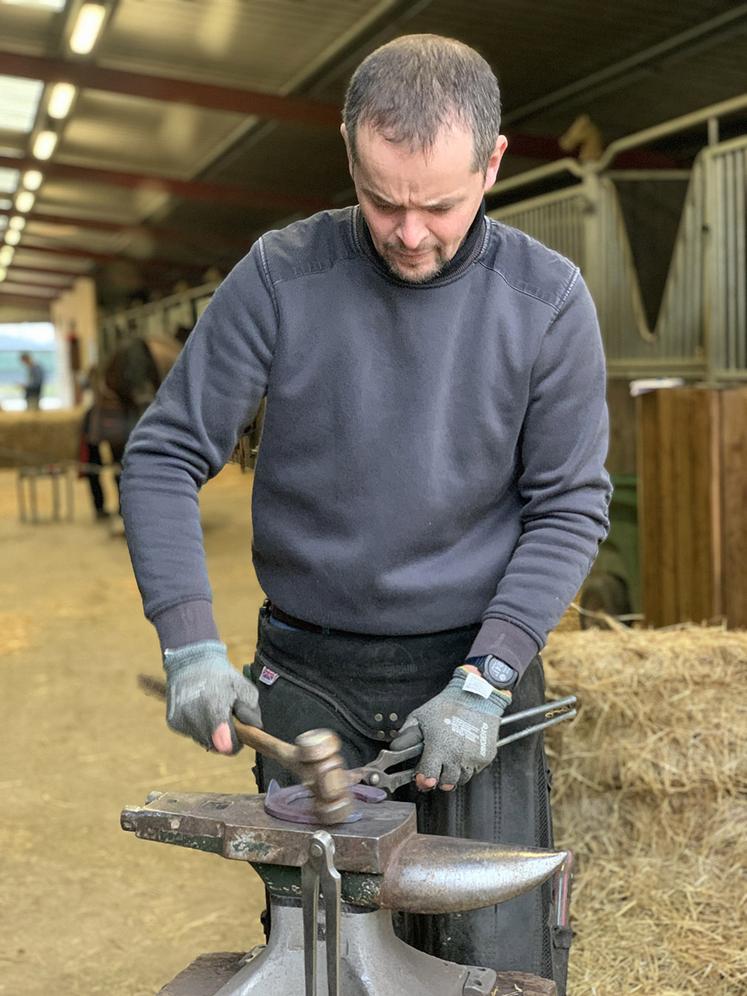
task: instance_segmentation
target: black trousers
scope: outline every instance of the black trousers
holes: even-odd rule
[[[249,670],[258,688],[265,730],[288,741],[311,728],[329,728],[340,734],[346,763],[352,768],[373,759],[389,741],[411,711],[446,686],[454,668],[463,660],[477,632],[477,626],[428,635],[396,637],[370,637],[283,629],[269,622],[269,609],[260,610],[257,655]],[[452,792],[418,793],[412,785],[400,790],[395,798],[416,802],[419,832],[541,847],[553,847],[548,772],[541,734],[535,734],[502,748],[492,765]],[[566,952],[555,950],[550,922],[551,888],[549,884],[491,908],[458,914],[428,915],[399,914],[395,919],[396,930],[406,942],[433,955],[462,964],[533,973],[546,978],[555,978],[560,996],[565,992]],[[544,678],[539,657],[532,662],[516,691],[511,709],[517,711],[544,702]],[[257,782],[262,792],[273,777],[283,786],[294,783],[294,777],[271,761],[257,756]]]
[[[102,512],[105,507],[105,499],[100,477],[100,471],[88,470],[84,472],[88,482],[95,511]],[[93,467],[102,467],[102,461],[98,444],[92,443],[88,443],[88,450],[87,463]]]

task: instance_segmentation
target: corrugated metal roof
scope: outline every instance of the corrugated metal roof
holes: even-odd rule
[[[182,264],[231,266],[258,232],[308,210],[274,202],[278,194],[335,206],[352,197],[344,152],[333,118],[328,125],[260,119],[254,114],[198,106],[179,81],[192,81],[290,97],[304,96],[339,106],[352,69],[374,47],[400,34],[425,31],[456,37],[479,49],[495,69],[501,81],[505,121],[512,141],[503,176],[541,164],[520,136],[540,137],[549,149],[580,112],[589,114],[607,141],[746,91],[747,5],[721,0],[595,3],[590,0],[459,0],[144,0],[119,0],[91,58],[73,63],[169,79],[181,102],[130,93],[114,92],[106,85],[83,85],[69,120],[60,125],[61,140],[46,173],[24,238],[136,260],[126,264],[129,284],[135,266],[144,291],[167,287],[173,271],[142,266],[143,256],[171,260],[176,274]],[[51,3],[32,6],[0,2],[0,72],[3,52],[68,60],[65,44],[75,4],[56,14]],[[13,103],[0,109],[0,155],[15,156],[27,150],[32,121]],[[212,200],[199,183],[231,184],[258,195],[253,204]],[[160,189],[144,182],[126,187],[122,172],[194,182],[194,188]],[[54,174],[55,163],[112,171],[79,179]],[[114,225],[144,224],[147,233],[86,227],[98,219]],[[0,167],[0,191],[14,192],[19,174]],[[20,80],[38,100],[43,85],[31,79]],[[103,291],[113,266],[98,260]],[[693,148],[671,148],[685,165]],[[35,125],[43,123],[43,101]]]

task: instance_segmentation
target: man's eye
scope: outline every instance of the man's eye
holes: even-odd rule
[[[430,213],[437,214],[446,214],[451,210],[451,206],[443,206],[439,205],[430,208]]]

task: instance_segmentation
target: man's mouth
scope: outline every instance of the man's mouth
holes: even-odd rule
[[[432,250],[428,249],[414,251],[398,249],[394,249],[395,254],[404,259],[414,261],[422,258],[431,254]]]

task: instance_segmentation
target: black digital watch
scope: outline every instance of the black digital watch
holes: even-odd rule
[[[500,659],[491,654],[468,658],[467,663],[476,666],[485,680],[497,688],[511,689],[517,682],[518,674],[515,669]]]

